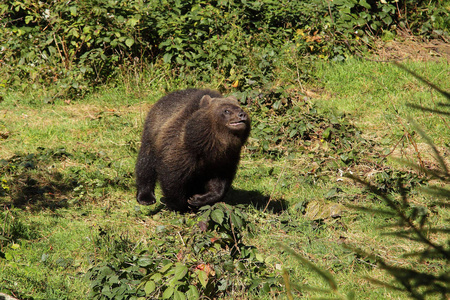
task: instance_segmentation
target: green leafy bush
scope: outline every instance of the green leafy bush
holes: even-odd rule
[[[177,220],[174,224],[162,225],[157,226],[155,230],[158,235],[152,238],[151,248],[136,254],[113,254],[113,258],[108,263],[101,263],[92,268],[87,275],[90,279],[92,290],[90,296],[95,299],[137,299],[141,298],[178,299],[199,299],[204,296],[211,298],[223,295],[232,290],[247,290],[257,294],[266,294],[278,286],[278,280],[265,263],[255,247],[244,245],[242,238],[242,231],[248,229],[247,216],[239,207],[235,207],[222,203],[211,206],[202,207],[200,216],[196,218],[184,217]]]
[[[247,148],[256,153],[270,154],[275,157],[280,157],[287,153],[297,152],[299,149],[304,151],[314,153],[318,146],[328,154],[337,157],[342,166],[354,165],[366,153],[360,153],[363,147],[357,147],[358,144],[370,144],[374,142],[363,138],[360,130],[350,123],[345,115],[338,115],[333,112],[320,112],[307,98],[295,93],[287,93],[284,89],[278,92],[261,93],[253,98],[244,98],[250,93],[244,93],[240,97],[251,104],[252,116],[252,139]]]
[[[431,34],[432,30],[444,30],[448,29],[448,10],[446,1],[418,1],[406,0],[400,1],[396,0],[382,1],[368,1],[364,0],[358,1],[353,1],[341,0],[334,3],[339,10],[339,14],[342,18],[338,21],[343,23],[339,26],[343,26],[346,21],[357,25],[362,29],[369,30],[375,33],[396,28],[390,26],[399,26],[419,34]],[[428,9],[431,7],[436,8],[431,11]]]
[[[109,1],[101,3],[81,0],[68,3],[62,1],[48,2],[22,1],[6,1],[0,4],[0,14],[5,22],[1,31],[1,36],[3,63],[10,77],[7,85],[23,87],[30,83],[49,84],[56,83],[57,92],[62,94],[73,93],[79,95],[86,91],[90,85],[104,80],[113,75],[118,66],[123,63],[125,58],[147,55],[139,51],[151,51],[153,34],[147,29],[140,28],[141,35],[137,36],[136,25],[141,19],[140,13],[145,13],[144,7],[136,2],[129,3],[125,1]],[[139,40],[139,48],[134,47],[135,40],[146,36],[146,40]]]
[[[26,89],[34,84],[54,85],[51,97],[67,96],[80,97],[93,86],[111,79],[124,70],[161,59],[181,71],[195,68],[202,80],[208,81],[215,76],[242,90],[250,81],[255,81],[261,86],[273,79],[272,72],[279,67],[288,51],[303,55],[312,54],[327,59],[341,60],[349,53],[366,48],[370,41],[369,37],[378,36],[399,26],[421,34],[444,34],[448,29],[450,18],[444,2],[434,1],[430,4],[424,1],[361,1],[347,0],[325,1],[319,0],[297,1],[231,1],[175,0],[127,1],[123,0],[101,2],[78,0],[67,3],[62,1],[22,1],[5,0],[0,5],[0,37],[2,61],[2,69],[7,75],[2,81],[2,86]]]

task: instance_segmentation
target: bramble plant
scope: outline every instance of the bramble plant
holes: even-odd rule
[[[202,80],[209,81],[218,76],[224,81],[224,88],[232,85],[240,89],[255,80],[260,87],[273,80],[273,68],[279,67],[283,54],[291,51],[302,56],[302,64],[307,65],[308,54],[313,54],[325,59],[342,60],[348,55],[369,48],[373,37],[393,35],[398,28],[429,36],[434,35],[443,36],[448,34],[450,18],[446,10],[447,1],[433,1],[435,9],[427,10],[427,1],[357,1],[349,0],[327,1],[318,0],[300,1],[230,1],[224,0],[209,2],[200,0],[184,1],[165,0],[137,1],[111,1],[99,3],[86,0],[73,1],[68,4],[61,2],[36,2],[7,0],[0,3],[0,16],[2,20],[0,34],[2,69],[7,75],[3,80],[3,88],[19,88],[23,90],[43,84],[51,89],[46,97],[48,102],[63,96],[78,98],[99,84],[114,80],[123,70],[162,60],[179,71],[195,69]]]
[[[236,289],[243,290],[248,290],[261,295],[267,294],[279,285],[275,275],[264,262],[262,257],[255,247],[247,246],[242,241],[241,230],[247,230],[249,225],[245,213],[237,206],[233,207],[223,203],[218,203],[211,207],[209,206],[202,207],[198,217],[186,216],[171,224],[158,226],[156,230],[163,237],[152,239],[152,247],[137,254],[131,255],[118,253],[113,256],[111,261],[98,264],[87,273],[92,289],[90,296],[95,299],[127,299],[131,298],[140,299],[154,298],[163,299],[199,299],[204,296],[211,298],[223,295],[228,291]]]

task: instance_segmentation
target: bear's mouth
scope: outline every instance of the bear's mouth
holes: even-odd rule
[[[242,125],[244,125],[245,127],[246,123],[244,120],[240,120],[240,121],[235,122],[231,122],[230,121],[229,126],[236,127],[238,127]]]

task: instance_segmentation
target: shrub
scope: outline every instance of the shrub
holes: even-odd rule
[[[376,37],[401,27],[420,34],[444,34],[450,22],[450,17],[443,2],[435,1],[431,3],[423,1],[368,1],[338,0],[278,1],[260,0],[256,1],[152,0],[146,2],[134,0],[101,1],[78,0],[69,2],[55,1],[5,0],[0,5],[0,15],[2,22],[0,29],[2,68],[8,75],[2,81],[2,86],[26,89],[32,83],[42,83],[54,86],[53,96],[69,95],[73,97],[82,95],[92,87],[116,76],[121,66],[143,64],[160,60],[181,70],[197,69],[203,80],[211,80],[211,76],[218,74],[237,87],[245,87],[249,80],[266,82],[273,80],[272,71],[286,56],[286,52],[302,55],[313,54],[322,58],[342,60],[349,53],[366,48],[370,43],[370,37]]]
[[[147,299],[199,299],[204,297],[213,298],[224,295],[233,291],[250,291],[255,294],[263,295],[275,290],[279,287],[278,280],[265,263],[261,255],[255,247],[244,245],[242,231],[252,226],[246,221],[247,215],[238,208],[222,203],[218,203],[211,207],[207,206],[201,208],[201,215],[197,220],[187,217],[177,218],[176,224],[160,225],[155,228],[159,236],[152,238],[152,248],[133,255],[114,254],[113,259],[93,267],[87,275],[91,282],[90,298],[97,299]],[[178,227],[175,231],[170,227]]]

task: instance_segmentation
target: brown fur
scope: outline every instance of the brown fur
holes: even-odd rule
[[[230,186],[236,172],[242,146],[248,137],[250,130],[250,120],[247,114],[241,109],[237,100],[233,97],[224,98],[219,92],[207,90],[188,89],[169,94],[159,100],[150,110],[145,123],[141,146],[136,167],[137,197],[138,202],[142,204],[151,204],[155,202],[154,189],[156,181],[159,181],[165,197],[165,203],[173,209],[185,210],[189,207],[196,207],[220,201]]]

